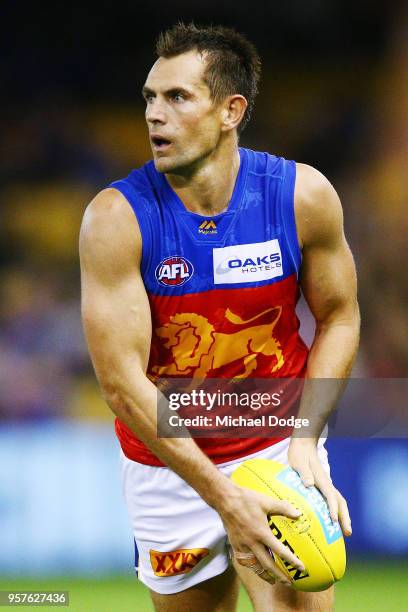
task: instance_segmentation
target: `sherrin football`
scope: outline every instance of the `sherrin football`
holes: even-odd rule
[[[346,566],[345,544],[340,526],[332,522],[326,501],[317,488],[304,486],[295,470],[278,462],[264,459],[252,459],[243,462],[233,473],[231,479],[238,485],[283,500],[287,500],[303,514],[295,520],[280,516],[272,516],[268,517],[270,527],[274,535],[296,555],[304,564],[306,571],[302,572],[274,555],[274,560],[291,581],[294,589],[301,591],[323,591],[343,577]]]

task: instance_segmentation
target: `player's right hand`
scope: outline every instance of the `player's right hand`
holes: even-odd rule
[[[277,581],[290,586],[291,582],[274,561],[270,551],[277,554],[281,559],[288,562],[297,569],[304,571],[304,565],[295,555],[274,536],[268,524],[267,515],[279,515],[294,519],[298,518],[302,514],[288,502],[277,500],[263,494],[233,485],[233,489],[229,490],[229,494],[216,509],[219,513],[226,529],[231,547],[238,563],[249,568],[266,581],[272,583]]]

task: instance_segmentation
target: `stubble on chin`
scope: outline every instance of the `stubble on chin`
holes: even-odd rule
[[[158,158],[154,158],[154,162],[157,172],[161,173],[165,173],[170,172],[173,170],[174,166],[169,160],[166,160]]]
[[[167,157],[156,157],[153,159],[155,166],[156,170],[160,173],[177,173],[177,171],[183,172],[184,165],[181,160],[171,159]]]

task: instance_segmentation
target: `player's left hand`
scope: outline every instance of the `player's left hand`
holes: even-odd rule
[[[339,523],[345,536],[350,536],[352,532],[350,517],[346,500],[334,486],[322,465],[318,455],[316,441],[309,438],[292,438],[289,446],[288,455],[289,464],[293,469],[297,471],[303,483],[307,487],[316,486],[326,498],[332,520]]]

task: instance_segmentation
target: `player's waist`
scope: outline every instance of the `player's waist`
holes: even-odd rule
[[[271,438],[263,437],[255,437],[251,438],[196,438],[195,441],[204,453],[217,465],[227,463],[258,452],[281,441],[283,437],[275,437]],[[164,467],[165,465],[159,458],[154,455],[142,441],[137,438],[129,428],[118,419],[116,419],[115,424],[116,434],[118,438],[123,452],[127,458],[142,464],[159,467]]]

